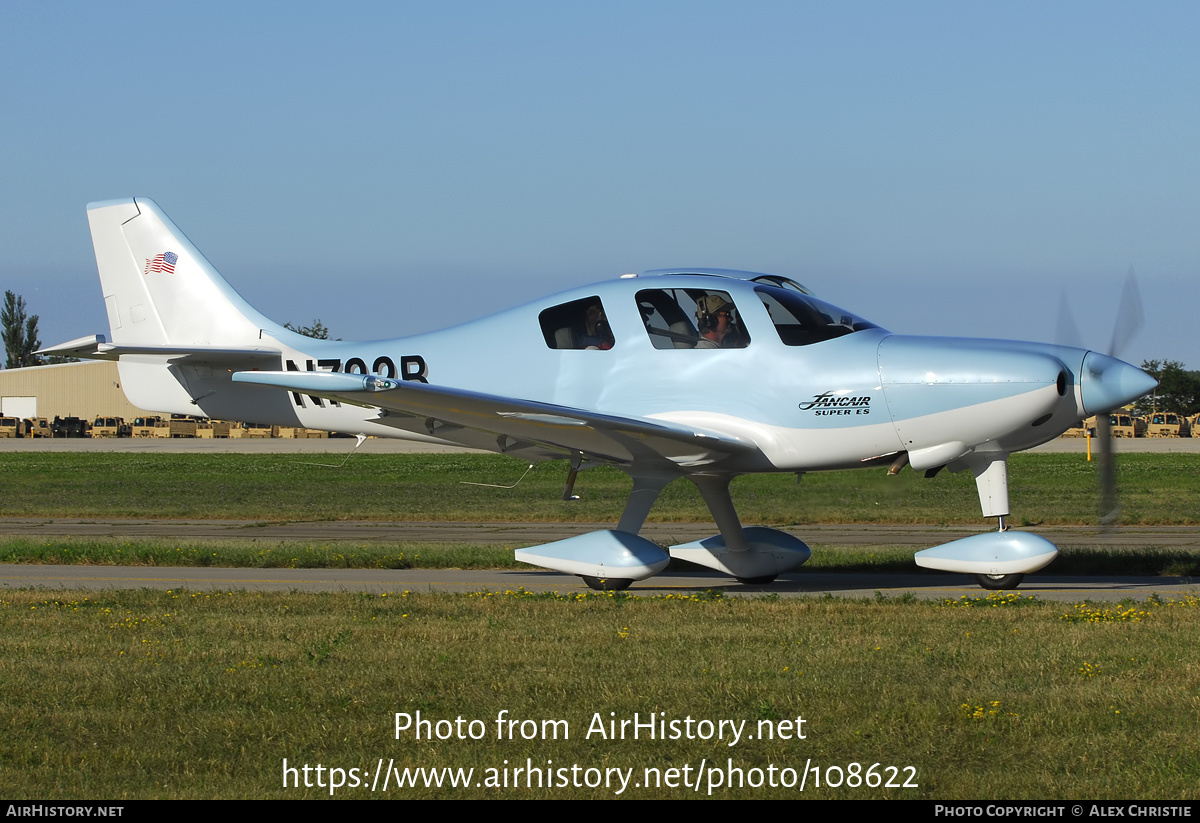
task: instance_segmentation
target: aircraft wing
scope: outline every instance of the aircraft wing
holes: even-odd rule
[[[367,375],[321,372],[284,372],[242,371],[233,373],[232,381],[268,386],[362,406],[383,409],[387,415],[383,421],[409,431],[475,447],[545,459],[555,459],[581,454],[590,459],[619,465],[657,463],[666,468],[698,468],[738,457],[756,458],[760,453],[755,443],[735,436],[656,420],[607,414],[600,412]]]
[[[240,364],[244,366],[259,360],[278,362],[281,353],[278,349],[260,348],[237,349],[193,346],[185,347],[157,346],[153,345],[131,346],[108,343],[104,335],[96,334],[38,350],[36,354],[48,356],[57,356],[116,361],[123,355],[156,355],[176,359],[186,358],[194,362]]]

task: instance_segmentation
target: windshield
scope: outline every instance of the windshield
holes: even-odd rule
[[[802,346],[820,342],[867,329],[880,328],[874,324],[851,313],[806,294],[773,286],[758,286],[754,289],[764,304],[782,342],[790,346]]]

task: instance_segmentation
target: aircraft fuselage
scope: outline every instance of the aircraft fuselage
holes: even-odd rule
[[[773,287],[740,278],[673,274],[617,280],[570,291],[444,331],[371,342],[322,341],[261,331],[262,342],[282,350],[275,370],[369,374],[629,417],[660,420],[741,437],[757,445],[762,456],[733,458],[721,467],[733,471],[807,471],[856,467],[908,452],[915,468],[934,468],[975,452],[1012,452],[1051,440],[1087,413],[1080,388],[1086,350],[1011,341],[900,336],[871,325],[819,340],[789,345],[761,295]],[[161,358],[122,358],[123,380],[129,388],[147,384],[130,370],[160,373],[147,399],[132,401],[156,410],[205,415],[385,436],[440,440],[424,420],[396,416],[307,394],[233,385],[219,368],[177,366],[183,381],[162,380]],[[737,348],[705,348],[686,339],[694,329],[657,341],[646,320],[647,295],[720,293],[731,298],[746,340]],[[557,307],[588,304],[601,303],[611,336],[610,347],[584,346],[581,340],[556,340],[546,323],[560,323],[570,333],[570,317],[546,319]],[[170,409],[160,407],[173,382],[176,387]],[[686,311],[676,320],[694,322]]]

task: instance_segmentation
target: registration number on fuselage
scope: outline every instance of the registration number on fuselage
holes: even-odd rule
[[[381,355],[373,359],[369,358],[352,357],[344,361],[338,358],[304,359],[304,371],[317,371],[340,372],[350,374],[374,374],[387,378],[428,383],[428,365],[421,355],[406,355],[400,357],[399,369],[391,356]],[[303,409],[306,405],[303,395],[298,392],[292,392],[293,404]],[[284,364],[287,371],[301,371],[295,360],[287,359]],[[319,407],[324,407],[323,398],[308,396]],[[367,366],[368,360],[372,360],[370,370]],[[338,405],[337,401],[328,401],[334,405]]]

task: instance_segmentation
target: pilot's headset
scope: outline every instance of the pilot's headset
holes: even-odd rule
[[[711,331],[717,327],[717,314],[722,310],[728,310],[731,315],[731,326],[737,322],[734,313],[734,305],[718,294],[707,294],[697,302],[696,314],[699,332]]]

